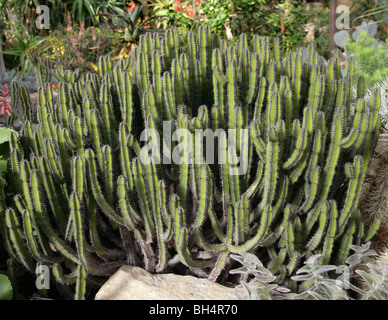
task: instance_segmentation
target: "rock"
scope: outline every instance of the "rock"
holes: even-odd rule
[[[307,33],[305,37],[306,41],[311,42],[313,42],[315,38],[315,27],[314,23],[310,22],[305,25],[305,30]]]
[[[191,276],[184,276],[173,274],[150,274],[142,268],[124,265],[106,281],[95,296],[95,300],[239,300],[233,288],[223,286],[206,279],[202,279]],[[240,297],[244,296],[243,289],[236,289]]]

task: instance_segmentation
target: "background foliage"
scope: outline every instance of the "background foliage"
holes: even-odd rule
[[[356,41],[348,40],[345,50],[349,56],[354,56],[357,62],[356,77],[364,76],[366,85],[368,87],[372,87],[381,81],[385,80],[388,76],[388,39],[384,42],[379,43],[373,38],[369,37],[368,33],[365,30]]]
[[[161,31],[173,26],[178,28],[182,34],[195,29],[202,24],[210,25],[213,31],[233,42],[237,41],[240,33],[265,35],[272,39],[279,36],[282,40],[282,52],[292,51],[301,46],[307,46],[312,40],[318,52],[325,59],[329,58],[329,50],[328,24],[329,20],[328,1],[321,1],[321,6],[317,7],[303,0],[258,0],[210,0],[206,1],[196,0],[150,0],[135,1],[113,0],[102,1],[88,0],[68,0],[64,1],[54,0],[41,1],[35,0],[14,0],[10,1],[0,0],[2,22],[2,41],[4,50],[10,50],[4,56],[8,70],[15,68],[23,73],[33,63],[37,62],[31,58],[31,52],[40,55],[44,53],[45,47],[35,47],[40,39],[54,47],[54,51],[49,53],[52,58],[74,69],[78,67],[93,71],[97,61],[97,57],[102,54],[123,55],[130,53],[140,34],[150,31]],[[350,9],[351,34],[361,23],[373,21],[377,23],[377,32],[375,38],[384,42],[388,29],[386,21],[388,7],[387,0],[362,0],[352,2]],[[37,30],[34,23],[37,16],[35,9],[38,4],[45,4],[51,9],[50,30]],[[314,28],[312,39],[306,38],[307,34],[305,27],[308,23],[312,23]],[[21,37],[24,39],[24,44],[17,40]],[[76,36],[75,32],[80,33],[82,37]],[[97,41],[94,35],[98,32]]]

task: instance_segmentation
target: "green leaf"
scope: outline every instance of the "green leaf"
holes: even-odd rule
[[[12,285],[10,281],[6,275],[0,274],[0,300],[12,300],[13,296],[13,292]]]
[[[7,172],[7,160],[0,160],[0,174],[5,173],[3,172]]]
[[[8,142],[9,136],[9,135],[11,132],[15,132],[16,134],[16,131],[12,129],[8,128],[0,128],[0,144],[5,143],[3,142]]]

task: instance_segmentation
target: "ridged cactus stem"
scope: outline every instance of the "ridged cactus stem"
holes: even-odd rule
[[[78,257],[74,250],[65,243],[56,233],[48,220],[47,213],[45,213],[42,204],[40,193],[38,186],[38,171],[35,169],[31,171],[31,178],[30,182],[32,195],[35,211],[37,215],[37,220],[40,227],[53,245],[59,251],[67,258],[76,263],[80,262],[79,261]]]
[[[230,254],[249,252],[264,260],[279,284],[287,283],[294,292],[307,289],[311,282],[298,284],[290,279],[306,259],[314,254],[322,254],[319,264],[345,263],[351,246],[370,240],[382,221],[378,219],[366,227],[358,207],[369,164],[378,138],[381,124],[379,91],[373,91],[368,102],[364,101],[365,85],[362,76],[357,84],[357,97],[353,97],[355,62],[349,60],[349,75],[342,77],[338,52],[324,65],[318,64],[318,53],[309,45],[306,57],[301,47],[282,56],[279,38],[271,43],[268,37],[242,35],[235,46],[213,34],[207,26],[188,34],[185,40],[176,29],[142,35],[129,58],[114,61],[108,56],[99,58],[99,73],[72,72],[59,66],[54,73],[60,83],[56,102],[49,83],[44,83],[39,90],[37,118],[27,121],[23,130],[9,137],[10,150],[6,184],[15,194],[12,198],[5,190],[5,179],[0,178],[0,232],[3,236],[3,245],[12,259],[33,272],[36,266],[47,264],[57,282],[75,289],[74,299],[87,298],[87,286],[94,285],[94,276],[107,276],[123,264],[139,265],[151,272],[173,271],[179,261],[179,272],[193,273],[220,282],[229,281]],[[14,97],[29,117],[30,104],[26,87],[13,83]]]
[[[237,98],[238,94],[237,90],[236,75],[237,71],[233,60],[228,63],[229,64],[227,68],[227,88],[228,110],[228,118],[229,116],[228,127],[230,129],[235,129],[236,117],[236,113],[235,109],[237,102]]]
[[[73,192],[70,197],[70,206],[71,216],[75,227],[74,230],[74,236],[78,254],[80,261],[85,269],[88,270],[88,262],[86,250],[85,245],[86,243],[83,234],[83,223],[81,214],[80,209],[80,200],[79,200],[76,192]]]
[[[145,183],[144,178],[143,168],[139,159],[133,159],[133,169],[135,180],[135,184],[138,195],[139,193],[140,206],[142,214],[142,219],[144,223],[147,237],[147,243],[151,243],[155,235],[155,225],[153,221],[149,204],[149,200],[146,194],[146,187]],[[149,199],[152,201],[154,199]]]
[[[84,266],[80,265],[79,265],[77,269],[76,289],[75,294],[75,300],[85,300],[86,288],[86,272]]]
[[[7,209],[5,212],[6,223],[9,233],[9,237],[18,257],[23,265],[31,272],[34,270],[34,263],[32,259],[28,254],[28,250],[23,240],[22,233],[19,227],[19,223],[16,216],[14,209]]]
[[[92,149],[86,149],[85,154],[86,158],[88,162],[89,171],[89,175],[94,198],[97,203],[101,209],[107,216],[107,217],[111,219],[115,222],[119,224],[124,225],[125,224],[123,218],[115,212],[115,210],[109,205],[107,201],[104,197],[101,191],[101,188],[98,181],[97,174],[97,170],[95,160],[95,155]]]

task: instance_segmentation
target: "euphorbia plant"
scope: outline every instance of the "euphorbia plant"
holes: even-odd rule
[[[379,221],[366,226],[357,207],[368,166],[378,138],[380,125],[380,93],[375,89],[369,102],[364,101],[365,88],[362,77],[357,84],[357,93],[353,91],[354,60],[350,61],[349,73],[342,78],[339,57],[334,57],[324,66],[318,65],[318,54],[309,46],[306,59],[302,59],[302,49],[282,55],[280,41],[254,35],[250,40],[243,34],[235,47],[211,31],[209,26],[201,26],[197,33],[189,32],[183,47],[177,29],[143,35],[129,59],[112,62],[109,57],[100,57],[97,74],[66,71],[61,68],[53,72],[60,82],[58,100],[54,99],[49,83],[39,89],[38,127],[35,132],[28,121],[22,132],[19,145],[16,135],[10,134],[10,175],[7,181],[17,194],[1,213],[0,230],[10,254],[32,273],[38,264],[48,265],[59,285],[73,286],[76,299],[86,298],[90,288],[103,276],[108,276],[123,264],[138,265],[152,272],[185,272],[223,283],[229,280],[230,254],[251,252],[264,261],[278,283],[288,285],[292,291],[305,290],[309,283],[298,283],[291,278],[309,257],[319,252],[321,264],[343,264],[349,254],[350,245],[367,242],[376,231]],[[355,111],[351,112],[353,97],[356,101]]]

